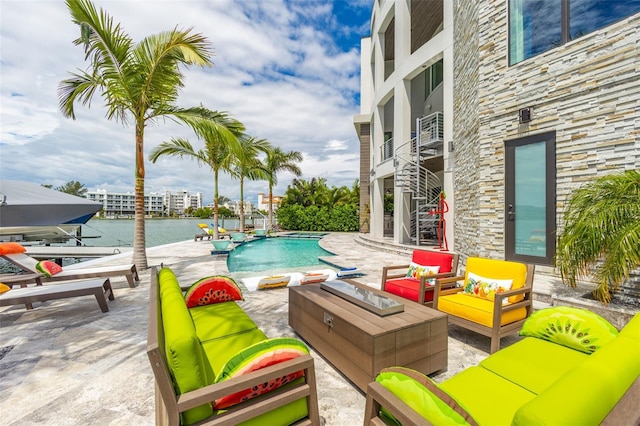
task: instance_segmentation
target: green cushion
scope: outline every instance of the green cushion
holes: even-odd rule
[[[489,425],[493,426],[510,425],[515,412],[523,405],[534,398],[535,394],[511,382],[506,380],[482,367],[473,366],[438,384],[441,389],[454,396],[459,403],[464,406],[467,410],[480,425]]]
[[[173,378],[177,393],[181,394],[201,388],[214,382],[214,373],[201,346],[192,320],[185,302],[177,279],[171,270],[163,267],[158,273],[159,291],[165,340],[165,351],[169,368]],[[186,424],[194,423],[213,415],[213,410],[211,404],[203,404],[203,405],[182,413],[182,421]]]
[[[476,424],[464,407],[460,406],[454,398],[444,392],[425,375],[405,368],[392,367],[381,371],[375,380],[396,396],[429,422],[436,425],[463,425]],[[388,419],[395,424],[399,424],[395,418],[383,406],[381,416]]]
[[[216,378],[217,383],[237,377],[308,354],[309,350],[305,344],[296,339],[283,337],[265,340],[244,348],[229,359]],[[249,388],[218,399],[214,403],[214,408],[219,409],[227,408],[242,402],[274,390],[303,376],[303,371],[301,370],[264,383],[260,386]]]
[[[574,367],[590,355],[548,341],[531,337],[527,337],[493,354],[481,362],[481,366],[506,379],[523,387],[534,394],[539,394]]]
[[[639,341],[640,341],[640,312],[634,315],[627,325],[626,325],[620,330],[619,335]]]
[[[234,334],[255,330],[257,326],[251,318],[243,311],[241,307],[234,302],[225,302],[212,305],[200,306],[189,309],[189,312],[194,323],[198,337],[202,342],[205,342]]]
[[[234,334],[205,342],[202,343],[202,346],[209,362],[214,371],[221,371],[226,362],[236,353],[249,346],[256,343],[267,339],[266,335],[259,329],[255,329],[241,333]]]
[[[535,312],[524,322],[520,335],[544,339],[587,353],[593,353],[617,337],[618,333],[616,328],[604,318],[588,310],[565,306],[560,306],[543,309]]]
[[[513,425],[551,424],[592,425],[600,424],[610,411],[636,379],[640,376],[640,346],[637,341],[620,335],[614,340],[591,355],[534,399],[521,407],[515,415]]]

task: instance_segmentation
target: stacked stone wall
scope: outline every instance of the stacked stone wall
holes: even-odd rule
[[[506,140],[556,130],[557,204],[557,223],[561,228],[563,211],[569,196],[580,186],[597,177],[614,171],[640,168],[640,13],[512,66],[508,66],[507,2],[503,0],[485,0],[476,2],[456,1],[455,11],[454,120],[456,216],[455,220],[456,250],[462,254],[504,258],[504,144]],[[518,109],[532,107],[532,120],[527,124],[518,124]]]

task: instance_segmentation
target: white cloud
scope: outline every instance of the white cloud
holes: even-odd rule
[[[331,2],[245,1],[218,0],[212,1],[183,0],[141,1],[101,0],[94,3],[107,11],[136,42],[149,35],[177,27],[192,28],[210,38],[214,52],[214,68],[185,70],[185,86],[178,102],[183,106],[203,104],[212,109],[226,111],[245,124],[248,134],[266,139],[285,150],[296,150],[304,153],[303,178],[326,177],[329,185],[351,185],[358,176],[358,143],[351,119],[360,109],[355,103],[359,88],[359,38],[367,33],[355,34],[366,29],[366,19],[349,26],[341,25]],[[2,0],[0,19],[0,47],[2,51],[0,66],[0,177],[59,185],[76,179],[91,189],[103,188],[115,191],[133,191],[134,143],[133,128],[106,119],[102,98],[95,96],[90,108],[76,103],[76,121],[64,118],[57,105],[57,85],[73,71],[87,68],[82,48],[72,43],[79,33],[63,2]],[[201,191],[209,201],[213,194],[213,173],[206,167],[198,167],[194,160],[165,157],[155,164],[146,161],[146,191],[180,190]],[[145,132],[145,154],[161,142],[175,136],[188,137],[195,146],[202,145],[188,128],[168,121],[151,124]],[[220,181],[220,193],[233,199],[239,196],[238,183],[223,175]],[[246,182],[245,194],[251,198],[269,190],[265,182]],[[275,193],[283,193],[293,176],[282,173]],[[340,46],[335,37],[354,33],[358,42]],[[370,1],[364,0],[364,4],[349,3],[348,7],[360,7],[367,18],[370,14]]]

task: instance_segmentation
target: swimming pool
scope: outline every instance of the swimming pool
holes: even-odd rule
[[[334,255],[320,247],[316,238],[289,238],[276,237],[255,240],[237,247],[229,253],[227,260],[227,267],[230,272],[253,271],[261,271],[275,269],[320,265],[319,257]]]

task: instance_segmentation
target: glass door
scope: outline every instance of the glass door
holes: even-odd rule
[[[506,151],[505,174],[505,259],[544,265],[552,265],[556,246],[556,199],[555,131],[516,139],[505,142]]]

